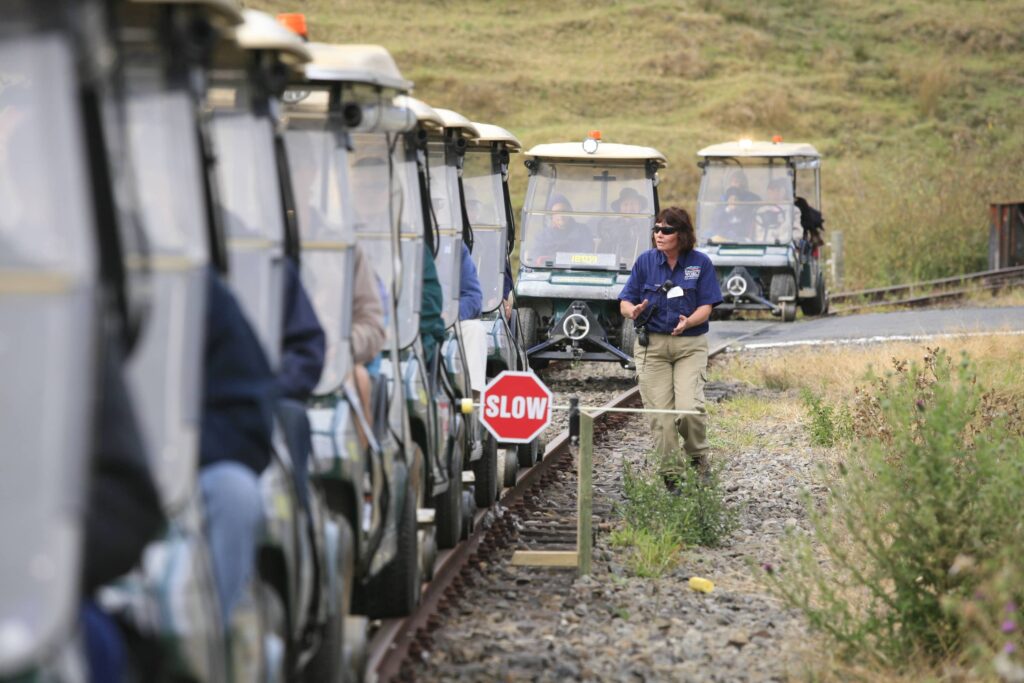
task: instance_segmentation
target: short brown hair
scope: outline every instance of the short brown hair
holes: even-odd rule
[[[690,216],[686,210],[677,206],[663,208],[657,215],[654,223],[676,227],[679,231],[680,254],[689,253],[696,245],[695,231]],[[654,244],[654,237],[652,233],[652,247]]]

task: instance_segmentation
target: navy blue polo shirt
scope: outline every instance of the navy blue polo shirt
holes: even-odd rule
[[[716,306],[723,301],[712,262],[707,255],[694,249],[679,258],[674,268],[670,269],[665,254],[653,248],[644,252],[637,258],[630,275],[618,298],[637,305],[647,298],[650,307],[642,315],[650,314],[647,324],[648,332],[670,334],[679,322],[679,315],[691,316],[699,306],[706,305]],[[668,279],[683,290],[683,295],[670,298],[659,290]],[[681,336],[698,336],[708,332],[710,326],[706,322],[698,326],[686,329]],[[650,306],[656,307],[651,312]]]

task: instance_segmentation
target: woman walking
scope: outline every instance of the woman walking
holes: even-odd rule
[[[653,228],[652,247],[639,256],[619,297],[622,316],[633,319],[638,328],[637,341],[632,352],[638,373],[641,394],[645,408],[655,409],[696,410],[699,414],[678,416],[654,414],[651,419],[659,470],[669,488],[674,489],[687,470],[687,460],[704,475],[708,470],[704,387],[707,375],[709,317],[714,306],[723,301],[710,257],[695,249],[696,235],[689,214],[679,206],[660,210]],[[683,439],[683,453],[680,452],[679,436]]]

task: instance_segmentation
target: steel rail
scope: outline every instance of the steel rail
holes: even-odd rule
[[[476,513],[474,532],[453,549],[440,552],[438,557],[433,578],[424,588],[421,601],[414,613],[407,618],[384,621],[371,640],[367,665],[368,679],[384,683],[396,679],[407,657],[419,649],[417,642],[421,633],[427,633],[439,624],[431,618],[438,612],[442,602],[474,555],[498,529],[493,507]],[[541,461],[534,466],[520,473],[514,486],[504,491],[499,502],[502,507],[509,508],[524,498],[525,494],[570,454],[570,437],[567,429],[559,433],[548,445]],[[603,409],[624,406],[639,401],[639,387],[635,386],[616,396],[594,413],[595,419],[606,414]]]
[[[864,305],[868,302],[882,301],[889,296],[903,295],[919,289],[935,289],[952,286],[962,285],[975,282],[984,282],[1002,283],[1007,281],[1024,278],[1024,266],[982,271],[932,280],[875,288],[836,293],[830,295],[830,303],[834,304],[847,301]],[[920,297],[915,297],[909,300],[927,299],[927,294]],[[899,305],[900,301],[889,301],[888,305]]]
[[[419,654],[428,640],[430,632],[441,625],[437,613],[447,607],[454,593],[462,588],[462,574],[478,555],[480,550],[504,545],[498,538],[503,532],[503,520],[495,518],[495,507],[477,512],[473,532],[454,548],[439,553],[431,581],[424,587],[420,603],[411,616],[383,621],[369,643],[367,665],[367,680],[379,683],[386,683],[398,679],[408,656]],[[514,486],[505,490],[499,501],[500,507],[505,508],[522,505],[527,494],[570,455],[570,436],[567,428],[559,433],[548,445],[541,461],[534,466],[520,473]],[[607,410],[638,404],[641,400],[638,385],[615,396],[598,409],[590,411],[595,423],[610,414]],[[708,351],[709,358],[720,354],[738,340],[723,341]],[[745,339],[759,333],[753,332],[738,338]]]

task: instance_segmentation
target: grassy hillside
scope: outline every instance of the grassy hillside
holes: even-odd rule
[[[305,11],[315,41],[379,43],[389,48],[421,99],[512,130],[527,144],[582,138],[588,129],[601,129],[605,140],[657,146],[670,160],[662,187],[663,201],[692,208],[699,180],[695,152],[704,145],[745,136],[812,142],[824,153],[824,206],[828,230],[843,230],[846,243],[846,289],[982,269],[987,259],[987,205],[993,201],[1024,201],[1024,4],[1017,0],[905,0],[896,4],[879,0],[780,0],[756,4],[741,0],[693,0],[678,2],[631,0],[547,1],[256,0],[247,4],[266,11]],[[521,198],[526,171],[517,165],[512,190]]]

